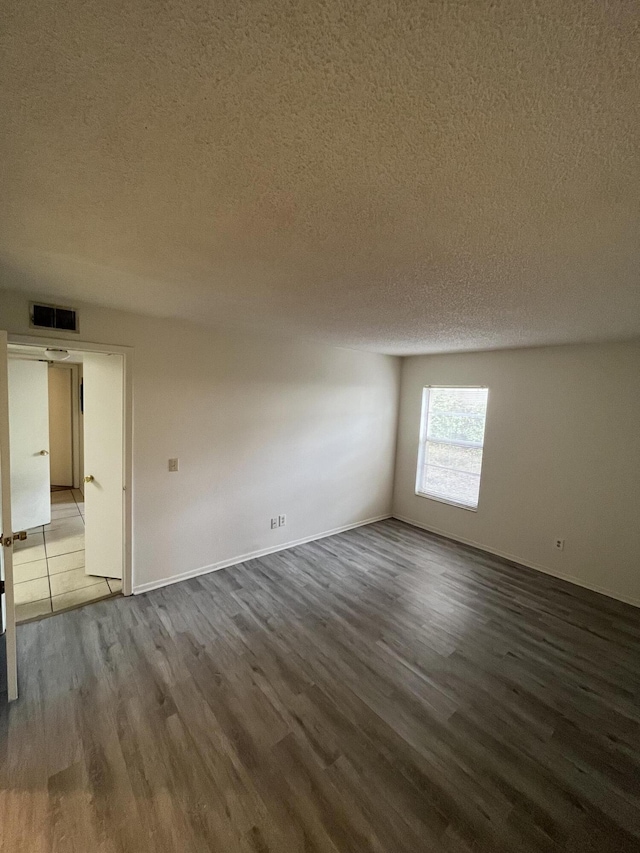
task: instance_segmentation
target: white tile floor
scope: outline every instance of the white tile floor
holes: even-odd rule
[[[14,548],[14,585],[17,621],[21,622],[103,598],[121,591],[121,580],[90,576],[85,573],[84,530],[84,506],[82,493],[78,490],[60,490],[51,493],[52,506],[51,523],[31,530],[26,541],[16,541]]]

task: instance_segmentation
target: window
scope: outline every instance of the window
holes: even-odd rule
[[[487,388],[439,387],[426,387],[423,392],[423,397],[416,488],[417,494],[470,509],[476,509],[478,504],[488,392]]]

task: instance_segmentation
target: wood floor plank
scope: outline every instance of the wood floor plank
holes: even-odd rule
[[[135,597],[112,599],[18,627],[21,699],[0,706],[0,852],[5,853],[270,853],[604,853],[640,851],[640,611],[624,604],[390,519]]]

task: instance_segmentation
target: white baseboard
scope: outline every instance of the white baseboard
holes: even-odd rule
[[[303,544],[338,534],[356,528],[391,518],[391,514],[385,514],[340,527],[321,533],[275,546],[258,550],[226,560],[184,572],[180,574],[134,586],[133,594],[139,594],[212,572],[270,554],[285,550]]]
[[[571,583],[633,606],[640,607],[640,599],[622,595],[617,592],[594,584],[590,584],[575,576],[557,571],[544,566],[527,561],[517,556],[491,548],[481,543],[456,536],[432,526],[429,526],[410,518],[395,514],[391,517],[413,526],[435,534],[456,542],[476,548],[487,553],[510,561]]]

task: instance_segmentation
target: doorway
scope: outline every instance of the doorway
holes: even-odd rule
[[[9,342],[9,418],[11,449],[11,486],[13,531],[26,530],[26,539],[16,541],[13,547],[15,612],[18,623],[43,617],[130,590],[129,496],[126,489],[129,476],[128,408],[127,351],[87,345],[36,339]]]

